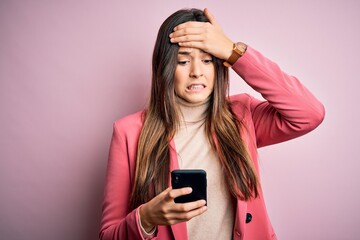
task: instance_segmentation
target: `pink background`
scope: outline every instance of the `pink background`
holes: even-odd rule
[[[358,104],[360,58],[360,2],[355,0],[222,1],[39,1],[0,0],[0,235],[2,239],[13,240],[23,239],[82,240],[97,239],[106,164],[113,121],[145,107],[150,83],[151,56],[157,30],[164,19],[174,11],[184,7],[210,8],[230,38],[248,43],[275,61],[286,71],[299,77],[325,105],[327,113],[324,123],[313,132],[299,139],[259,150],[263,186],[270,216],[280,239],[359,239],[360,233],[359,125],[360,111]],[[254,93],[232,72],[231,93],[244,91]]]

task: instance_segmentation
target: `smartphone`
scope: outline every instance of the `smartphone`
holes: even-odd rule
[[[191,187],[192,191],[190,194],[181,196],[174,199],[175,203],[182,203],[191,202],[203,199],[207,201],[207,186],[206,171],[199,169],[182,169],[178,170],[171,171],[171,183],[173,189],[177,189],[187,187]]]

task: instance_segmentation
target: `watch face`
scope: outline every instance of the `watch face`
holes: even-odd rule
[[[236,42],[236,47],[239,51],[239,52],[242,56],[246,50],[247,47],[248,46],[243,43],[239,42],[237,44]]]

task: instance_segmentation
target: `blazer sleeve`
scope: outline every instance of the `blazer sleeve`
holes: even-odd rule
[[[142,235],[138,220],[138,208],[130,211],[129,202],[132,184],[131,180],[133,165],[136,162],[131,160],[133,153],[135,150],[128,141],[124,127],[115,123],[114,125],[112,138],[110,146],[104,194],[103,211],[99,239],[104,240],[110,240],[145,239]]]
[[[260,93],[266,101],[261,101],[252,97],[250,100],[250,109],[255,131],[257,147],[260,147],[285,141],[305,134],[316,128],[323,120],[325,113],[324,107],[308,89],[300,83],[296,77],[288,75],[280,69],[278,65],[265,57],[260,53],[249,46],[246,52],[233,66],[233,70],[249,85],[256,91]]]

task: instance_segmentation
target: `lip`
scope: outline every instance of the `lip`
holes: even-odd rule
[[[186,88],[187,91],[193,93],[195,93],[203,91],[206,87],[206,85],[202,83],[193,83],[189,85]]]

